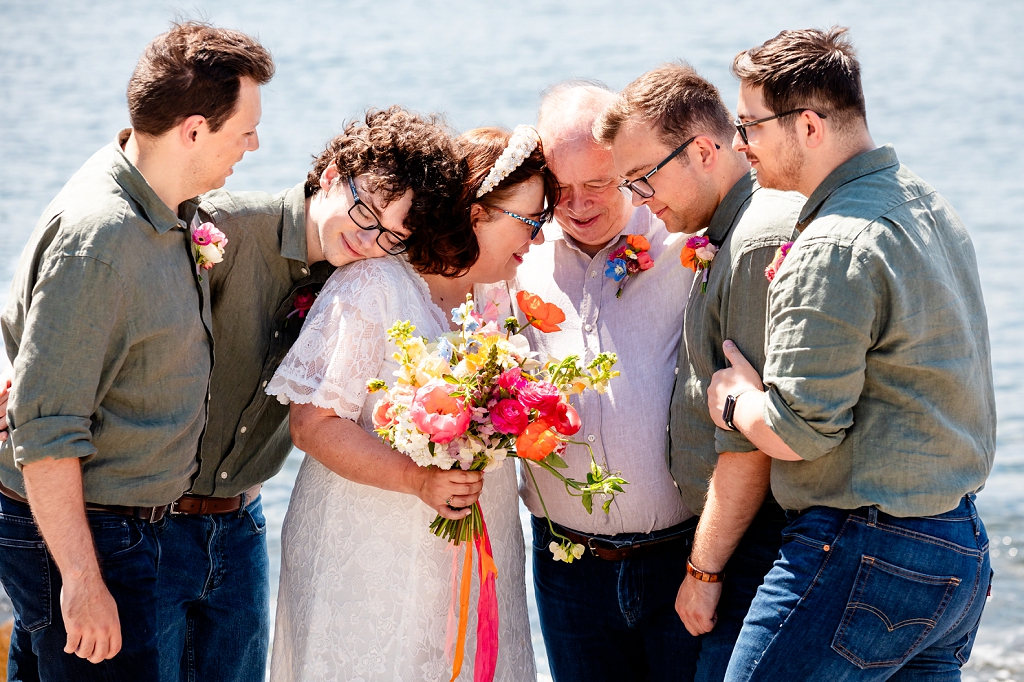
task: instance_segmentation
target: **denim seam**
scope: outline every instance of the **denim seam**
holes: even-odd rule
[[[977,597],[979,588],[984,560],[982,555],[977,564],[976,576],[974,583],[971,596],[961,613],[952,626],[943,634],[947,635],[960,625],[960,624],[969,612]]]
[[[788,621],[808,597],[810,593],[819,581],[823,572],[829,563],[834,552],[834,548],[844,533],[850,519],[848,516],[838,533],[832,541],[830,551],[825,552],[822,546],[817,547],[811,546],[825,553],[825,558],[808,587],[800,597],[797,603],[790,611],[785,618],[779,625],[776,631],[772,636],[771,640],[761,653],[761,657],[754,664],[747,676],[748,680],[757,669],[764,657],[764,655],[774,642]],[[798,534],[789,534],[792,536]]]
[[[900,666],[909,659],[921,643],[932,631],[951,600],[952,590],[960,584],[959,578],[946,581],[946,589],[942,598],[931,618],[918,620],[927,620],[931,625],[925,628],[917,639],[900,658],[874,662],[867,662],[862,659],[836,640],[842,635],[858,608],[850,608],[850,602],[848,602],[843,619],[833,641],[832,648],[843,656],[862,669],[891,667]],[[866,557],[872,559],[870,567],[862,583],[857,576],[855,584],[865,585],[876,565],[874,557]],[[861,566],[865,562],[862,557]]]
[[[907,530],[900,527],[882,523],[876,523],[873,528],[897,535],[942,547],[966,556],[980,556],[984,554],[983,550],[971,549],[961,546],[957,544],[914,531]],[[868,525],[865,520],[858,517],[851,517],[850,520],[864,525]]]

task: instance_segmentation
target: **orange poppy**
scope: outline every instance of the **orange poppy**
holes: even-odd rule
[[[629,235],[627,238],[627,244],[635,251],[648,251],[650,248],[650,244],[643,235]]]
[[[525,291],[519,291],[516,296],[517,303],[526,316],[528,325],[532,325],[542,332],[549,332],[560,331],[559,323],[564,322],[566,318],[564,312],[556,305],[544,302],[540,297]]]
[[[559,436],[555,431],[553,423],[547,418],[542,418],[530,424],[516,440],[516,452],[519,457],[537,461],[543,460],[557,448],[561,440]]]
[[[683,266],[692,270],[696,271],[698,267],[695,249],[688,247],[684,247],[680,254],[680,259]]]

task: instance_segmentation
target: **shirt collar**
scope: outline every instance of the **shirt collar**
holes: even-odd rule
[[[151,224],[158,233],[162,234],[177,227],[184,227],[182,220],[161,200],[138,169],[126,157],[123,147],[132,133],[132,129],[128,128],[119,132],[111,148],[111,163],[114,179],[138,205],[144,219]]]
[[[308,254],[306,234],[305,201],[305,182],[297,185],[285,193],[283,205],[283,218],[281,240],[281,256],[308,265]]]
[[[899,161],[892,145],[885,145],[873,150],[856,155],[833,170],[819,185],[813,192],[802,209],[797,226],[801,230],[813,219],[829,196],[842,186],[867,175],[898,165]]]
[[[751,170],[737,181],[722,200],[712,217],[710,224],[705,234],[713,245],[720,247],[724,242],[735,222],[736,216],[742,207],[760,187],[757,183],[755,171]]]
[[[653,215],[646,206],[635,207],[627,223],[617,236],[604,247],[598,253],[614,248],[623,237],[631,235],[645,235],[654,228]],[[562,240],[568,247],[585,255],[588,255],[580,249],[577,241],[563,231],[557,221],[553,220],[545,226],[545,241],[553,241]]]

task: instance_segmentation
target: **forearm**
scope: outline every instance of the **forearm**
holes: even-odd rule
[[[690,560],[695,567],[708,572],[721,573],[762,504],[768,492],[771,459],[760,452],[744,453],[721,453],[710,482],[707,500],[697,528]]]
[[[22,469],[29,503],[38,528],[65,581],[100,576],[100,571],[85,510],[81,468],[79,458],[47,459],[25,465]]]
[[[362,484],[408,494],[418,495],[421,484],[417,465],[408,457],[391,448],[374,435],[367,432],[351,420],[339,417],[334,412],[308,404],[293,404],[290,409],[290,426],[293,444],[343,478]]]
[[[736,428],[763,453],[773,458],[785,461],[802,461],[802,458],[785,443],[766,422],[764,416],[764,402],[766,398],[763,391],[752,390],[744,393],[737,398],[733,422]]]

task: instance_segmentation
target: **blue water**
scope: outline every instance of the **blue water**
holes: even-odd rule
[[[999,414],[998,453],[995,470],[978,502],[997,548],[992,550],[997,582],[964,680],[1024,680],[1024,551],[1024,425],[1024,249],[1014,231],[1024,210],[1024,189],[1014,161],[1024,134],[1024,66],[1018,46],[1024,27],[1023,2],[861,1],[719,2],[520,1],[492,5],[465,0],[368,2],[238,0],[181,4],[119,0],[96,2],[0,0],[0,305],[4,300],[19,254],[41,210],[82,162],[127,123],[123,91],[140,51],[175,16],[201,17],[257,35],[276,56],[278,75],[264,91],[264,118],[259,130],[262,148],[238,166],[227,188],[278,191],[304,178],[311,155],[350,118],[370,107],[399,103],[423,111],[444,111],[455,128],[534,121],[541,90],[570,76],[593,77],[617,88],[662,61],[684,58],[721,87],[728,104],[734,104],[736,85],[727,71],[733,55],[787,28],[848,24],[860,51],[870,122],[876,143],[893,142],[903,161],[936,187],[958,208],[975,239],[989,314]],[[298,460],[295,456],[265,491],[273,553]],[[537,636],[542,672],[547,663]]]

